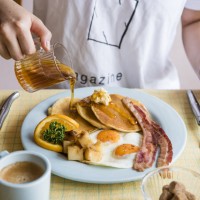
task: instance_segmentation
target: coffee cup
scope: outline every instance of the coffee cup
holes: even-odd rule
[[[18,151],[10,153],[6,151],[0,152],[0,199],[3,200],[40,200],[38,199],[45,200],[49,200],[50,187],[51,171],[51,165],[48,159],[44,156],[38,153],[32,151],[28,151],[24,150],[25,151]]]

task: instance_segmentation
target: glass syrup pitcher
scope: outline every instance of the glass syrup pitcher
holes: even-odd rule
[[[35,53],[30,55],[26,55],[23,59],[15,62],[15,73],[18,81],[24,90],[30,92],[34,92],[54,85],[64,81],[69,80],[70,82],[70,86],[71,90],[74,90],[74,86],[76,81],[76,75],[72,67],[72,62],[68,52],[63,45],[59,43],[56,43],[50,47],[50,51],[46,51],[40,47]]]

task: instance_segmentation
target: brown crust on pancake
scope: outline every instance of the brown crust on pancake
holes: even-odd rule
[[[108,127],[101,123],[97,118],[93,112],[91,108],[91,104],[89,100],[89,102],[85,101],[85,99],[82,100],[78,103],[77,103],[76,107],[79,114],[83,118],[94,126],[100,129],[108,129]]]
[[[77,121],[78,124],[79,122],[79,128],[74,131],[78,131],[76,132],[84,131],[88,131],[89,133],[93,132],[98,129],[92,125],[87,121],[80,116],[76,110],[72,112],[71,112],[69,108],[70,102],[70,98],[68,97],[64,98],[62,98],[56,101],[49,109],[49,113],[50,115],[55,114],[63,114],[68,116]],[[74,104],[75,104],[80,101],[80,99],[76,99],[78,98],[74,99]]]
[[[111,94],[110,96],[112,100],[112,102],[107,106],[106,106],[102,104],[97,104],[93,103],[91,107],[92,110],[99,121],[105,125],[114,129],[125,132],[135,132],[141,130],[141,129],[135,118],[125,106],[121,101],[124,97],[120,95],[116,94]],[[140,103],[136,101],[134,101],[137,103]]]

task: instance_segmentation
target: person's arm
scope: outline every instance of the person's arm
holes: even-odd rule
[[[200,11],[198,11],[187,9],[185,8],[182,15],[182,30],[183,44],[188,58],[197,75],[199,78],[200,80]]]
[[[22,59],[24,55],[30,54],[35,52],[35,47],[32,36],[32,33],[40,38],[42,47],[46,50],[49,50],[50,41],[51,37],[51,32],[43,25],[42,21],[12,0],[0,0],[0,55],[6,59],[12,58],[16,60]]]

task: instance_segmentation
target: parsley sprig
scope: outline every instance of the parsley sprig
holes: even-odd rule
[[[54,144],[62,144],[63,141],[65,136],[65,130],[66,132],[65,126],[61,124],[56,121],[52,122],[51,122],[48,129],[46,129],[43,133],[43,139],[48,142]]]

